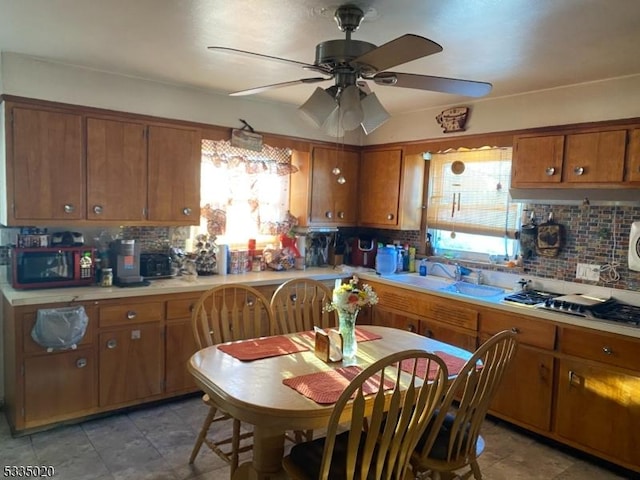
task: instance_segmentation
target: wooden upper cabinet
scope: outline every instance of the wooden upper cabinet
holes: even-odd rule
[[[77,114],[27,108],[15,107],[9,109],[12,134],[9,139],[7,163],[8,186],[8,206],[13,205],[13,209],[9,208],[9,224],[23,224],[30,221],[61,220],[78,220],[84,217],[85,176],[83,150],[82,125],[82,116]]]
[[[629,142],[626,175],[626,180],[630,182],[640,182],[640,128],[631,130],[629,131]]]
[[[512,179],[511,184],[515,187],[523,184],[538,183],[550,184],[560,183],[563,163],[564,135],[552,135],[550,136],[524,137],[516,137],[514,144],[512,166]]]
[[[150,125],[148,133],[148,220],[156,222],[169,222],[173,224],[194,225],[200,222],[200,174],[201,152],[201,135],[199,130]]]
[[[627,131],[621,130],[566,135],[562,178],[564,182],[577,183],[599,183],[620,182],[624,181],[624,168]]]
[[[128,221],[145,220],[147,197],[147,163],[146,128],[143,124],[93,118],[87,118],[87,220],[119,220]]]
[[[423,204],[424,161],[421,154],[411,155],[404,155],[402,149],[364,151],[361,157],[361,172],[359,188],[359,225],[378,228],[419,230]]]
[[[310,221],[315,224],[326,223],[341,225],[355,225],[357,221],[357,205],[359,165],[359,153],[352,151],[322,148],[314,148],[312,155],[312,175]],[[345,183],[338,183],[340,176],[344,177]],[[333,172],[336,168],[341,172],[337,175]]]

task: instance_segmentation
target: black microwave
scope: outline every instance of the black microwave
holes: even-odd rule
[[[55,288],[59,287],[82,286],[95,284],[95,263],[96,253],[94,248],[80,247],[27,248],[15,247],[10,250],[11,260],[11,268],[10,273],[12,286],[17,289]]]

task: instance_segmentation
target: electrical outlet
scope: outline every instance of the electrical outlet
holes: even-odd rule
[[[578,263],[576,271],[576,278],[579,279],[593,281],[598,281],[600,278],[600,265],[590,264],[586,264]]]

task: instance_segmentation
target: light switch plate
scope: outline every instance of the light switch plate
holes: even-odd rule
[[[593,281],[598,281],[600,278],[600,265],[578,263],[576,271],[576,278],[579,279]]]

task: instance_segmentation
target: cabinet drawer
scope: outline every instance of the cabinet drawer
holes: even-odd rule
[[[167,309],[166,314],[168,320],[190,318],[194,307],[198,300],[200,296],[198,295],[196,296],[188,297],[177,299],[167,301]]]
[[[529,317],[517,316],[513,314],[509,314],[496,311],[481,311],[480,318],[480,332],[492,335],[504,330],[511,330],[517,333],[517,338],[520,343],[548,350],[553,350],[555,346],[556,331],[556,327],[551,323]]]
[[[428,318],[460,327],[476,331],[478,326],[478,312],[474,309],[468,308],[461,306],[454,300],[446,302],[435,298],[427,296],[424,300],[426,308],[424,314]]]
[[[424,313],[424,302],[421,295],[415,292],[410,291],[379,284],[372,285],[372,287],[376,293],[379,299],[379,303],[388,309],[393,309],[408,313],[411,313],[419,315]]]
[[[640,371],[640,356],[637,355],[640,350],[640,340],[603,333],[596,333],[589,331],[567,328],[560,328],[559,347],[561,352],[567,354],[638,371]]]
[[[159,321],[163,315],[163,302],[150,302],[148,303],[130,304],[107,306],[100,307],[100,319],[99,324],[100,328],[135,323],[141,323]]]

